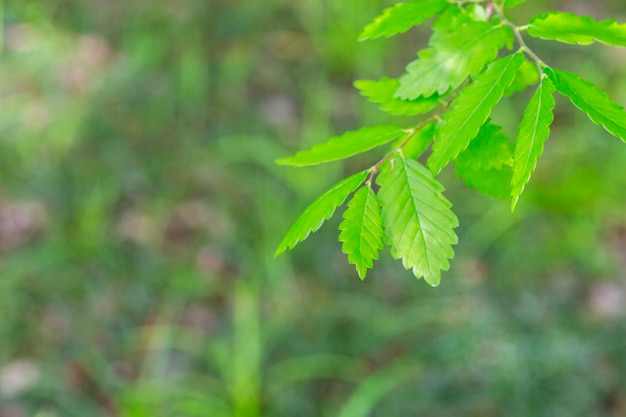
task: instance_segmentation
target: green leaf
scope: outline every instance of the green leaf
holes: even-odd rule
[[[493,63],[470,84],[461,91],[459,96],[453,103],[451,108],[445,114],[433,147],[433,152],[428,161],[429,167],[436,175],[452,160],[469,145],[470,141],[476,137],[480,128],[488,118],[492,110],[502,97],[505,90],[512,82],[515,75],[523,60],[522,53],[518,53],[499,59]]]
[[[472,140],[467,148],[459,154],[456,160],[457,166],[465,166],[477,170],[501,169],[503,165],[511,165],[513,161],[510,142],[509,138],[503,133],[500,126],[493,124],[488,121],[480,129],[476,137]]]
[[[626,114],[622,106],[611,101],[606,93],[598,89],[591,83],[583,79],[577,75],[566,71],[556,69],[546,68],[545,71],[555,85],[557,90],[562,94],[568,97],[575,106],[587,114],[590,119],[595,123],[605,128],[608,132],[626,142]]]
[[[502,0],[501,3],[503,3],[504,7],[507,8],[511,8],[516,7],[516,6],[526,2],[528,0]]]
[[[544,143],[550,134],[550,126],[554,118],[552,111],[555,105],[554,94],[556,88],[550,79],[544,78],[528,104],[519,127],[514,153],[513,174],[511,182],[512,210],[514,210],[518,200],[530,178],[543,151]]]
[[[613,46],[626,46],[626,24],[619,24],[614,20],[607,20],[599,22],[590,17],[584,16],[579,16],[575,14],[566,12],[552,12],[535,16],[530,22],[527,29],[529,35],[537,38],[560,41],[565,43],[572,44],[589,45],[596,41]]]
[[[365,280],[367,270],[373,268],[373,261],[378,259],[380,250],[384,247],[383,240],[383,223],[380,206],[377,196],[369,186],[362,186],[354,195],[348,203],[348,207],[344,213],[344,219],[339,227],[340,231],[339,241],[343,242],[342,249],[348,256],[349,263],[355,264],[360,278]]]
[[[407,144],[402,147],[402,154],[407,158],[416,159],[424,153],[433,140],[433,139],[436,134],[436,124],[433,122],[428,124],[414,134]],[[398,149],[407,138],[401,138],[391,150]]]
[[[405,115],[409,116],[423,114],[427,113],[437,107],[440,103],[441,97],[437,95],[426,98],[421,97],[415,100],[404,100],[393,97],[399,86],[399,80],[385,77],[377,81],[363,80],[359,80],[354,83],[355,87],[359,89],[361,94],[366,97],[373,103],[377,103],[382,110],[394,115]]]
[[[459,86],[471,75],[477,74],[490,62],[496,58],[499,50],[506,44],[511,42],[513,35],[511,29],[505,26],[496,26],[488,22],[465,21],[449,13],[442,16],[433,29],[433,34],[429,42],[430,47],[419,52],[419,58],[408,65],[406,69],[408,73],[400,78],[400,86],[395,94],[397,98],[412,100],[421,96],[429,97],[436,93],[441,95]],[[451,23],[447,25],[444,19],[448,19]],[[455,24],[455,18],[461,22]]]
[[[517,72],[512,84],[507,88],[504,95],[509,96],[518,92],[525,90],[528,86],[534,85],[538,83],[540,78],[538,68],[536,64],[532,62],[525,58]]]
[[[415,160],[396,157],[384,165],[377,179],[380,188],[378,196],[382,206],[382,212],[387,240],[391,247],[391,254],[396,259],[402,259],[403,265],[406,269],[412,269],[413,274],[418,278],[423,277],[432,286],[440,285],[441,271],[449,268],[449,259],[455,255],[451,246],[459,242],[453,229],[458,226],[458,220],[451,209],[451,203],[441,194],[445,187],[433,177],[431,172]]]
[[[276,160],[277,163],[283,165],[300,166],[315,165],[327,162],[343,159],[368,151],[398,138],[405,133],[401,127],[393,125],[380,125],[382,126],[365,127],[358,130],[345,133],[340,136],[332,138],[326,142],[315,146],[307,150],[298,152],[292,157]]]
[[[362,171],[351,176],[339,182],[319,197],[309,205],[291,227],[279,245],[275,253],[275,257],[279,255],[287,249],[293,249],[300,242],[306,239],[310,233],[316,232],[327,219],[331,218],[337,207],[343,204],[347,197],[364,182],[368,174],[368,171]]]
[[[510,197],[511,191],[511,186],[512,170],[510,166],[503,166],[499,169],[492,168],[490,169],[481,169],[471,166],[467,166],[456,164],[456,171],[459,177],[463,179],[468,186],[475,189],[481,193],[499,199],[506,199]]]
[[[357,40],[361,41],[383,37],[390,37],[407,31],[412,27],[420,24],[434,16],[446,7],[448,3],[444,0],[423,0],[397,4],[390,8],[385,9],[381,15],[376,17],[374,21],[365,27]]]

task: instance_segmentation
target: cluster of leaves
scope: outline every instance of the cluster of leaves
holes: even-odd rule
[[[362,80],[355,83],[361,94],[391,115],[421,117],[417,126],[408,128],[392,125],[366,127],[347,133],[277,162],[284,165],[306,166],[344,159],[393,142],[392,149],[376,164],[341,181],[309,205],[287,233],[276,251],[277,255],[294,246],[320,227],[353,194],[344,213],[339,236],[344,252],[363,280],[386,242],[391,248],[391,254],[416,275],[435,287],[440,283],[441,271],[448,269],[457,237],[454,231],[459,222],[443,194],[444,188],[436,177],[450,162],[454,162],[457,174],[471,187],[497,198],[511,198],[513,211],[536,166],[550,132],[556,91],[565,96],[594,122],[626,142],[626,112],[603,92],[576,74],[548,66],[527,46],[522,35],[572,44],[588,45],[597,41],[612,46],[626,46],[626,25],[610,20],[599,22],[589,17],[555,11],[535,16],[526,26],[517,26],[507,18],[506,11],[525,0],[474,1],[414,0],[388,8],[364,29],[358,40],[366,40],[397,35],[435,17],[428,47],[418,52],[418,58],[407,66],[406,73],[398,79]],[[535,85],[535,91],[522,116],[514,143],[489,118],[501,98],[524,90]],[[417,161],[423,155],[426,166]]]

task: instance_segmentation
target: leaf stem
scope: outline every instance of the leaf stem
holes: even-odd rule
[[[444,103],[439,110],[410,130],[408,135],[404,141],[373,166],[369,169],[370,173],[366,181],[367,182],[371,182],[374,176],[378,173],[378,169],[386,162],[392,158],[396,154],[402,151],[402,150],[413,138],[417,133],[431,123],[441,118],[444,112],[445,113],[457,94],[453,94],[454,98]]]
[[[537,54],[536,54],[529,48],[521,34],[521,30],[526,30],[527,26],[518,26],[508,20],[504,13],[502,5],[500,7],[492,0],[491,4],[493,8],[496,12],[504,24],[512,29],[516,40],[520,46],[520,49],[530,57],[535,63],[537,67],[540,77],[543,75],[543,68],[547,66],[539,57]]]

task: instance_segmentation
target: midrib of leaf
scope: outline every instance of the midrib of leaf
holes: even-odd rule
[[[531,158],[532,150],[534,146],[537,137],[539,121],[541,117],[541,113],[542,103],[541,96],[545,87],[542,81],[538,88],[539,90],[538,94],[539,98],[537,105],[536,112],[537,113],[535,118],[534,123],[535,128],[533,129],[532,138],[527,149],[526,158],[524,162],[524,166],[528,166]],[[520,194],[523,189],[524,185],[523,183],[521,191],[515,195],[512,204],[512,209],[514,209],[518,200],[519,200]]]
[[[557,91],[568,98],[574,106],[585,113],[591,121],[600,126],[614,136],[626,143],[626,113],[621,105],[612,101],[607,93],[597,88],[593,84],[576,74],[554,68],[546,68],[546,72],[548,76],[554,83]]]
[[[375,219],[371,217],[367,210],[367,204],[369,196],[367,196],[362,207],[361,215],[360,218],[365,219],[359,223],[359,229],[362,230],[365,228],[365,221],[366,217],[371,223],[376,223]],[[376,247],[376,245],[368,239],[370,236],[369,234],[359,233],[359,243],[360,255],[362,258],[363,246],[364,241],[371,247]]]
[[[420,257],[420,262],[416,265],[407,267],[422,269],[425,265],[430,276],[433,266],[432,257],[439,258],[435,254],[439,248],[434,250],[428,243],[430,239],[437,242],[438,246],[444,248],[451,245],[441,240],[437,233],[429,232],[424,226],[425,224],[430,225],[440,231],[442,236],[446,234],[446,229],[442,228],[438,223],[424,212],[425,207],[435,212],[439,212],[440,208],[435,207],[424,199],[417,188],[412,187],[413,181],[422,181],[424,187],[433,189],[433,191],[437,191],[437,184],[419,172],[415,172],[416,178],[410,181],[411,176],[408,171],[410,168],[406,162],[402,162],[402,173],[403,181],[398,186],[400,189],[398,194],[403,194],[408,196],[411,200],[405,200],[394,221],[390,228],[398,228],[403,220],[415,216],[417,231],[416,235],[418,239],[411,239],[411,245],[408,254],[412,253],[416,247],[421,246],[424,250],[423,256]],[[398,242],[402,242],[411,230],[405,226],[401,234],[397,239]],[[391,169],[399,169],[397,166]]]
[[[422,226],[424,223],[419,209],[416,203],[418,199],[423,202],[418,193],[414,193],[411,184],[408,180],[409,177],[406,165],[403,163],[404,175],[406,179],[406,187],[402,187],[404,192],[410,195],[411,199],[406,201],[401,212],[404,212],[406,206],[412,206],[413,211],[416,215],[418,222],[418,235],[420,239],[422,247],[424,247],[426,253],[423,259],[425,259],[429,271],[431,269],[430,254],[426,241],[426,238],[424,234],[424,229]],[[409,253],[413,252],[416,245],[416,240],[412,239]],[[409,229],[405,228],[399,240],[399,241],[403,241],[406,235],[409,231]],[[398,221],[396,221],[394,225],[395,226]],[[409,213],[410,216],[413,213]],[[429,204],[428,206],[432,208]]]
[[[486,37],[496,30],[500,28],[494,26],[487,31],[481,38],[471,39],[460,48],[454,51],[451,51],[447,49],[444,49],[445,52],[455,52],[452,54],[445,54],[449,57],[444,61],[440,61],[442,62],[434,67],[438,69],[441,67],[448,67],[450,61],[454,61],[459,55],[463,55],[462,51],[466,49],[470,49],[477,44],[483,41],[485,37]],[[427,58],[427,60],[436,60],[436,55],[432,58]]]
[[[506,67],[504,68],[499,77],[495,79],[488,91],[488,93],[483,95],[483,98],[479,101],[479,105],[474,107],[474,110],[470,114],[470,116],[465,118],[462,124],[460,129],[465,127],[470,120],[472,116],[478,112],[485,101],[489,98],[491,94],[498,85],[500,80],[507,74],[507,70],[510,65],[514,64],[515,59],[513,58],[518,54],[510,55],[510,60]],[[438,152],[438,154],[446,154],[447,152],[453,144],[453,141],[449,141],[445,144],[443,152]]]
[[[403,135],[404,131],[401,127],[393,125],[382,125],[378,126],[365,127],[355,131],[346,132],[340,136],[336,136],[323,143],[315,145],[307,150],[300,151],[291,157],[279,159],[275,162],[282,165],[302,166],[313,165],[335,161],[348,158],[368,151],[385,144]],[[381,130],[384,133],[371,134],[377,130]]]
[[[502,26],[493,26],[479,38],[474,39],[463,45],[464,48],[469,46],[473,46],[483,41],[485,37],[489,36],[493,32],[497,30],[498,29],[502,28]]]
[[[530,36],[543,39],[554,40],[570,44],[588,45],[596,42],[600,42],[612,46],[626,46],[626,38],[624,29],[626,25],[617,23],[614,19],[610,20],[598,21],[591,17],[578,15],[573,13],[565,12],[551,12],[541,14],[532,18],[527,29]]]

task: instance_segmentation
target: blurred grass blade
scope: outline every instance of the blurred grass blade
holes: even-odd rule
[[[408,381],[417,377],[419,373],[417,365],[405,360],[401,360],[382,369],[368,378],[358,386],[346,403],[339,412],[338,417],[365,417],[371,414],[380,400],[395,389]]]

